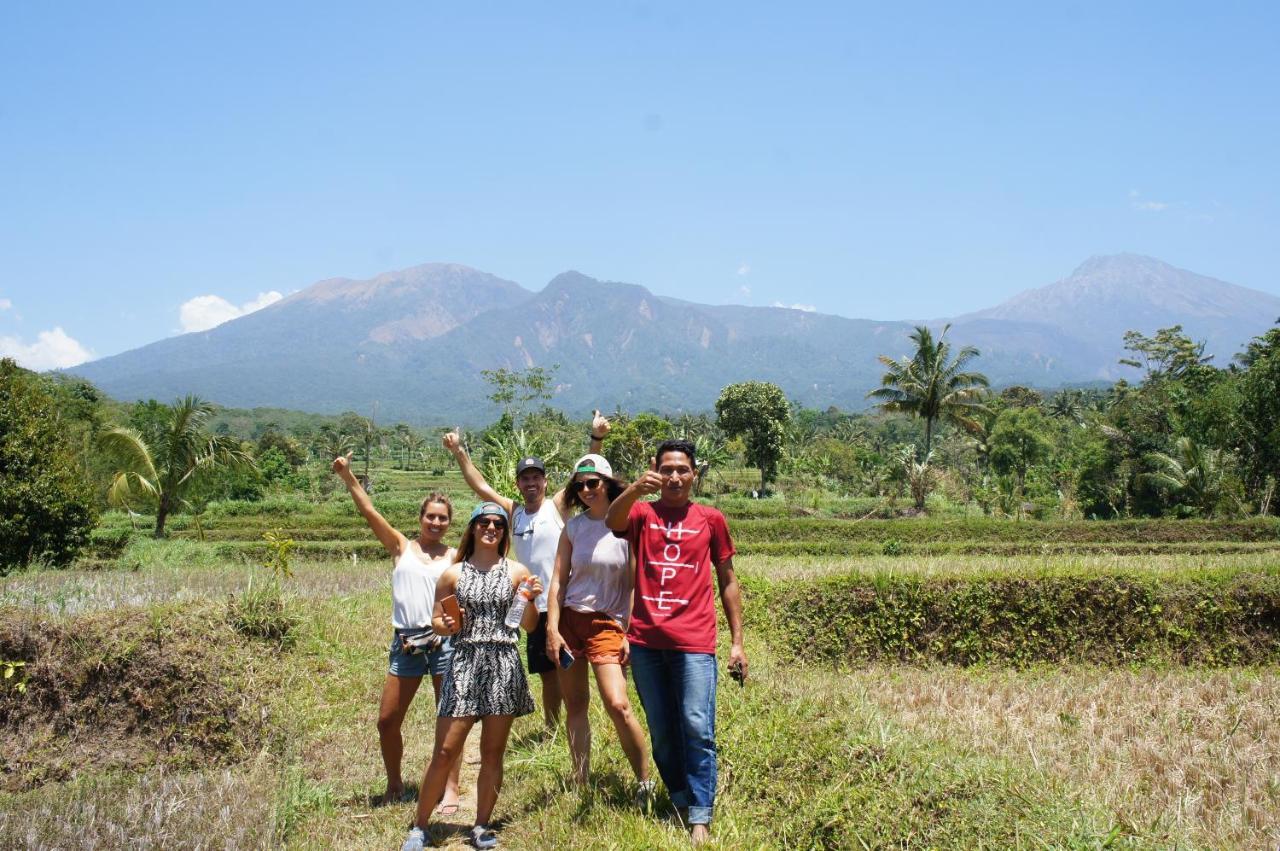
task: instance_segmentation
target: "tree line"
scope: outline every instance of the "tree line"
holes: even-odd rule
[[[880,358],[885,371],[864,412],[797,408],[774,384],[750,381],[724,387],[713,411],[696,414],[607,412],[614,424],[603,448],[621,477],[638,476],[655,444],[668,436],[693,440],[703,474],[700,487],[719,493],[873,499],[911,512],[973,510],[996,516],[1077,518],[1233,516],[1276,513],[1275,488],[1280,475],[1280,323],[1248,344],[1230,363],[1220,367],[1179,326],[1125,336],[1125,365],[1137,371],[1134,381],[1045,392],[1024,385],[991,390],[973,347],[953,349],[944,329],[916,328],[910,352]],[[0,564],[68,563],[83,545],[100,512],[113,508],[144,516],[158,537],[174,512],[200,516],[214,500],[256,500],[277,492],[325,499],[335,487],[326,465],[351,450],[367,483],[373,469],[389,467],[443,474],[450,464],[435,431],[376,421],[351,411],[335,417],[287,412],[229,412],[192,396],[173,402],[114,402],[82,378],[32,373],[5,359],[0,367]],[[490,482],[508,482],[518,456],[540,454],[552,469],[568,466],[581,448],[589,416],[577,420],[552,407],[555,367],[485,372],[500,418],[465,435],[473,455]],[[744,468],[755,470],[755,480],[729,474]]]

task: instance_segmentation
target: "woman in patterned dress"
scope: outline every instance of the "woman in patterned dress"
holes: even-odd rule
[[[481,763],[477,784],[476,820],[470,835],[476,848],[494,848],[498,838],[488,826],[501,784],[505,750],[513,718],[535,711],[517,646],[518,629],[505,627],[504,618],[517,592],[531,599],[541,592],[541,583],[521,564],[505,559],[510,540],[507,513],[497,503],[485,502],[476,506],[458,549],[454,565],[444,572],[437,586],[433,626],[438,632],[455,636],[452,668],[444,683],[439,708],[434,751],[422,783],[415,824],[401,851],[422,850],[431,812],[444,791],[448,770],[461,753],[466,737],[478,718],[481,723],[480,755]],[[441,600],[455,595],[463,618],[460,625],[445,613]],[[526,606],[520,625],[527,633],[538,626],[538,612],[535,606]]]

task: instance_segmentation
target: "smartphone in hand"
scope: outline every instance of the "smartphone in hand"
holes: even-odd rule
[[[740,687],[745,687],[745,677],[741,663],[735,662],[729,665],[729,673],[731,678],[738,683]]]
[[[574,657],[566,648],[562,646],[559,652],[559,664],[562,669],[569,669],[572,665],[574,661]]]

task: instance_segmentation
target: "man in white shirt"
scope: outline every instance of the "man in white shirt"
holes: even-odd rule
[[[570,512],[565,489],[558,490],[550,499],[546,498],[547,479],[545,465],[541,459],[531,456],[520,459],[515,470],[516,486],[524,502],[518,503],[494,490],[470,459],[456,431],[444,435],[443,444],[456,459],[468,485],[481,499],[497,503],[508,512],[516,560],[525,565],[533,575],[540,578],[544,589],[549,588],[560,536]],[[540,615],[537,628],[526,636],[526,652],[528,671],[540,678],[545,722],[550,729],[557,726],[562,698],[556,667],[546,656],[547,599],[545,590],[534,600]],[[599,454],[610,427],[609,420],[596,411],[590,432],[589,452]]]

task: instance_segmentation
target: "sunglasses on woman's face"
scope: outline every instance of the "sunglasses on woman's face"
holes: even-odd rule
[[[602,485],[602,480],[598,478],[594,478],[590,479],[584,479],[576,481],[574,484],[575,489],[582,491],[591,491]]]
[[[500,530],[506,528],[506,523],[502,519],[494,517],[481,517],[476,520],[475,524],[477,528],[494,528]]]

